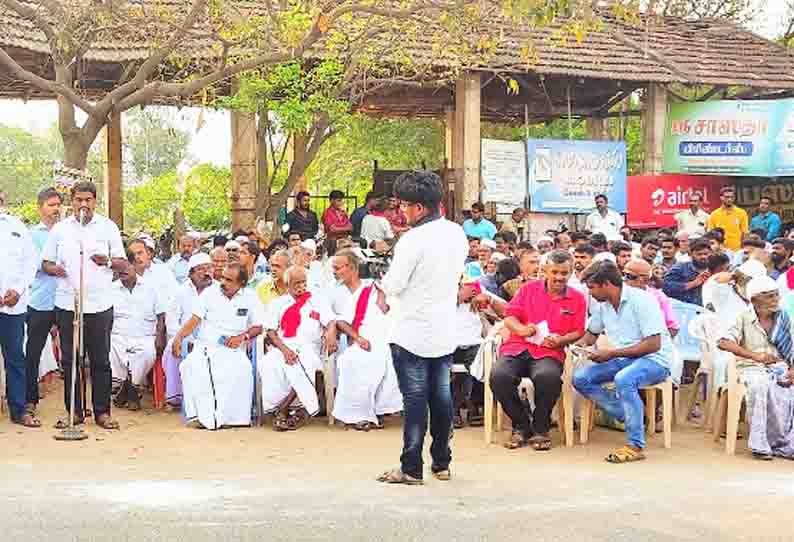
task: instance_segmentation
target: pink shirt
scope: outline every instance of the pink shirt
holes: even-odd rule
[[[538,324],[544,321],[548,323],[550,334],[562,336],[577,330],[584,334],[587,309],[585,297],[581,292],[569,287],[559,296],[553,298],[548,292],[544,280],[527,282],[515,295],[507,307],[506,317],[513,316],[525,325],[529,323]],[[527,350],[534,360],[549,357],[564,363],[565,356],[564,349],[554,350],[530,343],[523,337],[512,334],[499,350],[501,355],[515,356]]]
[[[653,297],[655,297],[662,311],[665,321],[666,327],[669,329],[679,329],[679,323],[674,313],[670,300],[667,295],[658,289],[648,287],[647,290]]]

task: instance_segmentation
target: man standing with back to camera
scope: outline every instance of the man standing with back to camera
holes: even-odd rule
[[[441,217],[439,208],[443,195],[441,180],[435,173],[424,171],[413,171],[402,174],[395,182],[393,194],[401,200],[408,223],[412,228],[403,234],[394,250],[394,257],[389,270],[379,285],[379,305],[386,309],[385,295],[398,302],[391,345],[393,361],[404,403],[403,448],[400,467],[386,472],[378,477],[378,481],[397,484],[419,485],[423,483],[423,463],[422,456],[429,406],[432,462],[431,470],[436,480],[450,480],[451,449],[449,441],[452,424],[452,399],[450,385],[450,371],[453,353],[457,345],[454,326],[459,282],[464,270],[464,263],[468,250],[467,238],[460,226]]]

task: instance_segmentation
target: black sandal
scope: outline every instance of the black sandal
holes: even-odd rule
[[[274,417],[273,422],[273,429],[278,432],[285,432],[289,430],[289,416],[283,413],[279,413]]]
[[[548,436],[542,435],[535,435],[528,440],[528,444],[536,451],[549,451],[552,447],[552,440]]]

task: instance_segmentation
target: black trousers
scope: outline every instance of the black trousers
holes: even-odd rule
[[[465,407],[468,400],[478,406],[484,404],[484,385],[468,373],[452,373],[453,395],[453,405],[456,412]],[[473,346],[458,347],[453,354],[453,364],[463,364],[468,371],[476,357],[480,345]]]
[[[551,413],[561,393],[563,364],[552,358],[534,359],[525,351],[517,356],[501,356],[491,371],[490,384],[494,396],[511,420],[515,431],[521,431],[525,434],[544,434],[549,432],[551,423]],[[517,387],[525,376],[531,379],[534,386],[534,400],[535,408],[531,421],[521,402]]]
[[[55,325],[55,311],[39,311],[29,307],[27,314],[26,373],[26,399],[27,403],[39,404],[39,371],[41,356],[49,334],[53,325]]]
[[[84,341],[85,353],[90,361],[91,395],[94,418],[105,414],[109,414],[111,409],[111,387],[112,375],[109,359],[110,337],[113,320],[113,309],[111,308],[103,312],[84,315]],[[60,333],[62,354],[62,361],[64,376],[64,396],[66,411],[70,407],[72,371],[74,315],[73,311],[68,311],[56,308],[56,322]],[[80,374],[78,370],[76,377],[75,416],[78,418],[83,417],[84,409],[82,401]]]

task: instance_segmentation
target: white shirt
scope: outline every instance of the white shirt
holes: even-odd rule
[[[751,304],[736,293],[733,283],[720,283],[716,281],[716,277],[710,277],[704,284],[702,290],[702,299],[704,308],[711,305],[718,316],[719,323],[719,327],[722,333],[726,332],[735,322],[739,314],[751,308]]]
[[[365,239],[368,244],[374,241],[383,241],[393,239],[394,235],[390,223],[386,217],[369,214],[363,218],[361,229],[361,238]]]
[[[181,253],[177,253],[171,257],[167,264],[166,264],[174,276],[178,284],[183,284],[188,278],[189,271],[188,267],[189,263],[189,257],[186,259],[182,257]]]
[[[285,311],[295,303],[294,297],[288,293],[277,298],[268,305],[264,321],[266,329],[278,332],[280,337],[288,344],[293,343],[311,344],[319,354],[322,343],[322,329],[334,319],[334,315],[324,298],[313,294],[300,310],[301,320],[295,338],[284,338],[281,329],[281,321]]]
[[[675,256],[676,261],[679,263],[686,263],[691,262],[691,257],[690,255],[685,253],[677,252]]]
[[[152,263],[144,272],[143,276],[146,280],[163,300],[164,306],[169,306],[180,286],[169,268],[166,264],[158,263]]]
[[[676,214],[675,218],[677,226],[677,230],[689,233],[691,237],[693,235],[701,236],[705,235],[709,218],[709,214],[700,208],[694,215],[689,208]]]
[[[458,345],[455,327],[459,281],[464,271],[464,264],[468,251],[468,242],[462,227],[443,218],[439,218],[410,229],[401,236],[394,249],[394,256],[390,268],[382,282],[382,287],[387,296],[395,298],[397,303],[392,342],[421,357],[435,358],[452,354]]]
[[[456,323],[455,327],[457,334],[457,346],[464,347],[478,345],[482,343],[483,324],[479,312],[472,311],[470,303],[460,303],[456,309]]]
[[[57,279],[55,306],[63,310],[74,311],[75,292],[79,289],[80,277],[80,245],[84,246],[84,284],[85,290],[84,313],[89,314],[104,312],[112,307],[112,287],[113,271],[108,267],[98,266],[90,259],[92,255],[100,254],[114,258],[126,258],[118,226],[108,218],[94,214],[90,222],[83,226],[72,216],[56,224],[51,231],[42,254],[42,259],[62,266],[66,269],[67,277]]]
[[[222,292],[220,283],[214,283],[198,296],[193,309],[193,314],[202,320],[198,333],[198,340],[208,345],[217,345],[221,337],[227,337],[239,335],[244,333],[253,326],[262,325],[263,319],[261,312],[262,304],[253,290],[243,287],[230,299]]]
[[[29,295],[28,290],[33,281],[36,274],[38,259],[29,230],[17,217],[3,212],[0,216],[0,257],[2,261],[0,268],[0,296],[4,297],[8,290],[15,290],[19,295],[19,301],[12,307],[0,306],[0,314],[18,315],[25,313],[27,309]]]
[[[624,219],[620,214],[608,208],[606,214],[603,218],[597,209],[587,216],[585,229],[593,233],[601,233],[609,240],[621,240],[620,231],[624,224]]]
[[[176,293],[171,300],[169,308],[166,314],[166,328],[169,336],[174,336],[192,316],[200,294],[191,280],[188,280],[183,284],[177,287]],[[211,283],[202,293],[212,286]]]
[[[113,281],[111,290],[112,294],[112,303],[114,308],[112,333],[127,337],[153,337],[156,333],[157,316],[166,312],[167,306],[161,302],[161,297],[157,293],[154,287],[139,276],[131,292],[120,280]]]

